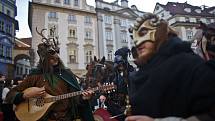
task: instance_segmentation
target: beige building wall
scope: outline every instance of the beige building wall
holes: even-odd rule
[[[31,3],[32,7],[31,11],[32,17],[32,22],[28,25],[31,25],[32,29],[32,47],[35,51],[35,64],[37,64],[39,60],[39,58],[36,52],[38,43],[41,43],[41,38],[36,32],[36,27],[40,30],[44,28],[48,29],[46,30],[48,31],[44,32],[46,37],[49,37],[50,35],[49,29],[54,26],[56,27],[56,35],[58,36],[60,45],[59,44],[60,50],[60,57],[62,60],[65,66],[71,69],[76,74],[81,76],[85,74],[86,68],[86,64],[90,61],[86,61],[86,55],[88,51],[92,51],[91,52],[89,56],[96,56],[98,55],[97,44],[98,43],[97,36],[97,20],[95,10],[90,6],[86,5],[86,2],[83,2],[84,0],[80,2],[80,8],[75,7],[71,5],[69,6],[62,3],[63,1],[60,3],[55,4],[52,0],[51,2],[46,1],[48,2],[41,1],[44,3],[42,3],[38,0]],[[70,15],[74,15],[76,19],[76,22],[74,22],[68,21],[68,16]],[[85,21],[87,15],[91,20],[90,24],[86,24]],[[50,12],[52,12],[56,13],[56,18],[50,18]],[[90,36],[88,39],[86,36],[86,31],[91,31]],[[75,54],[76,57],[75,62],[71,59],[71,55]],[[71,37],[72,30],[76,30],[75,33],[75,37]]]

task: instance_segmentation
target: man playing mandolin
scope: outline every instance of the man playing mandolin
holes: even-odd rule
[[[91,109],[88,100],[91,96],[93,92],[92,90],[80,92],[82,96],[75,96],[71,98],[67,98],[67,95],[61,96],[57,95],[62,95],[68,93],[79,91],[81,90],[79,85],[74,74],[70,70],[65,68],[61,60],[58,55],[59,53],[58,41],[56,42],[53,38],[53,41],[42,36],[42,30],[41,33],[38,32],[43,38],[44,41],[38,45],[38,49],[37,52],[40,58],[39,63],[36,69],[33,69],[31,73],[22,83],[15,87],[9,92],[7,96],[7,100],[12,103],[17,105],[15,112],[19,120],[34,121],[38,120],[45,121],[72,121],[78,119],[82,121],[94,121]],[[31,101],[32,98],[39,99],[35,101]],[[26,105],[22,105],[22,103],[26,103]],[[45,98],[49,96],[51,98]],[[19,107],[21,111],[19,113]]]

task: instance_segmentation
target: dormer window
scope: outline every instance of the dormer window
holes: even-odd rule
[[[200,13],[201,13],[201,9],[196,9],[195,12]]]
[[[158,10],[159,10],[160,7],[158,6],[157,5],[155,9]]]
[[[196,22],[199,23],[201,22],[200,18],[196,18]]]
[[[164,17],[164,13],[163,14],[162,12],[161,17]]]
[[[186,8],[183,10],[189,13],[191,12],[191,9],[190,8]]]
[[[130,7],[134,10],[137,10],[137,7],[134,5],[133,5]]]
[[[189,17],[185,17],[185,21],[187,22],[191,22],[190,21]]]

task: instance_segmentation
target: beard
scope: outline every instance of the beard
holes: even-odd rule
[[[140,55],[136,58],[134,62],[137,66],[141,66],[147,63],[152,57],[155,53],[154,49],[153,51],[152,51],[149,53],[144,55]]]

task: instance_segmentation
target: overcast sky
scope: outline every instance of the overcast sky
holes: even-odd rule
[[[187,3],[192,5],[197,6],[205,5],[211,7],[211,6],[215,6],[215,0],[128,0],[129,6],[130,7],[132,5],[136,5],[139,10],[146,12],[153,12],[155,5],[158,2],[165,5],[168,1],[171,2],[178,2],[182,3],[187,1]],[[19,21],[19,31],[16,32],[16,36],[19,38],[22,38],[31,37],[31,34],[28,25],[28,1],[31,1],[29,0],[16,0],[17,10],[17,15],[16,19]],[[95,0],[86,0],[89,5],[95,6]],[[112,2],[116,0],[102,0],[108,2]],[[120,2],[122,0],[118,0],[120,4]]]

